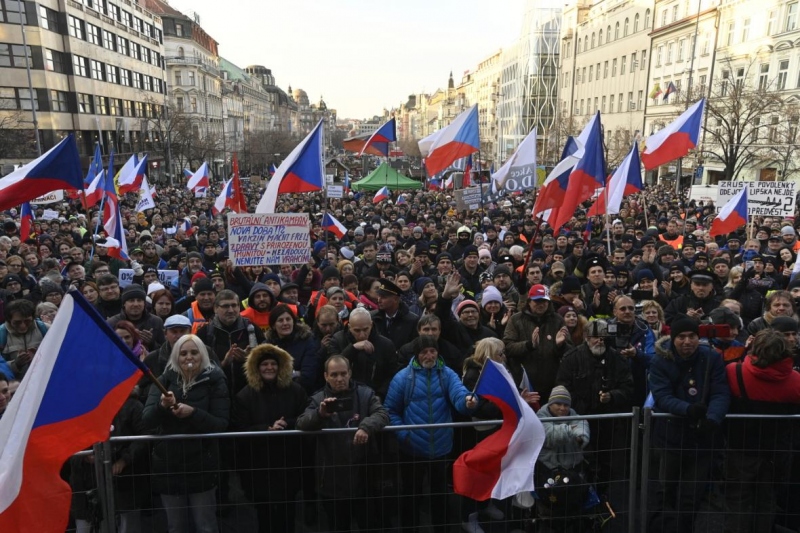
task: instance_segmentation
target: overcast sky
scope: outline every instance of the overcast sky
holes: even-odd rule
[[[328,106],[337,108],[339,118],[367,118],[404,101],[409,94],[432,91],[445,86],[451,69],[457,84],[465,70],[474,69],[478,62],[518,38],[525,0],[402,0],[391,2],[372,0],[296,0],[279,2],[274,0],[170,0],[170,5],[185,12],[193,10],[200,15],[202,28],[219,42],[219,54],[241,67],[256,63],[270,68],[279,87],[303,88],[313,103],[323,96]]]

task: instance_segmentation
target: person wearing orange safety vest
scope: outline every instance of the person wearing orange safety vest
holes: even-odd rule
[[[274,295],[267,285],[259,282],[254,284],[250,291],[247,301],[248,307],[240,314],[244,317],[248,319],[265,333],[269,330],[269,317],[271,309],[274,307],[275,301]]]
[[[189,309],[182,314],[189,318],[192,324],[191,334],[194,334],[208,322],[213,318],[214,312],[215,293],[212,280],[206,278],[202,278],[193,283],[192,289],[194,292],[194,300]]]
[[[677,224],[674,220],[670,220],[667,225],[667,229],[666,233],[660,235],[660,240],[672,246],[676,250],[681,249],[683,245],[683,235],[679,234],[677,228]]]

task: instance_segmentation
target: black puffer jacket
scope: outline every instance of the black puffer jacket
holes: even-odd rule
[[[158,378],[167,390],[174,393],[177,401],[195,408],[194,414],[186,418],[179,418],[160,405],[161,393],[157,387],[151,387],[143,413],[143,421],[146,428],[158,435],[183,434],[197,434],[222,432],[227,429],[230,416],[230,401],[225,376],[218,367],[211,365],[198,376],[192,386],[185,391],[182,385],[183,378],[174,370],[168,369]],[[208,491],[217,485],[217,474],[220,465],[217,441],[213,439],[194,439],[190,440],[167,440],[155,442],[152,452],[152,483],[153,491],[160,494],[188,494]]]
[[[368,339],[374,345],[374,350],[371,354],[363,350],[357,350],[354,346],[355,340],[347,328],[334,334],[328,348],[328,356],[341,355],[350,361],[353,380],[366,384],[372,388],[381,398],[385,398],[390,381],[400,368],[396,349],[391,341],[378,333],[373,326]]]
[[[579,414],[586,415],[625,412],[629,412],[632,406],[633,380],[629,364],[612,348],[608,347],[603,355],[598,357],[592,354],[587,344],[583,343],[567,352],[560,364],[557,376],[557,383],[566,387],[572,395],[572,408]],[[611,393],[611,403],[600,403],[600,391]]]

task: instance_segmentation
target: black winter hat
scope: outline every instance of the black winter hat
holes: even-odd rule
[[[124,289],[121,296],[121,301],[123,304],[132,299],[146,300],[146,293],[144,289],[141,285],[135,284],[131,284]]]
[[[674,321],[671,326],[670,337],[673,340],[679,335],[683,333],[694,333],[699,335],[699,322],[685,315],[682,315]]]

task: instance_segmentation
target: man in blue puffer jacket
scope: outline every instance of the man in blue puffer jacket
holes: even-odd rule
[[[415,341],[414,357],[404,369],[397,373],[390,384],[385,403],[389,413],[391,425],[431,424],[453,422],[452,413],[454,409],[465,415],[477,407],[477,398],[464,387],[456,373],[446,366],[438,354],[436,338],[429,336],[420,336]],[[418,527],[420,523],[419,514],[420,501],[414,495],[423,494],[423,484],[427,475],[430,486],[429,513],[434,531],[439,531],[436,526],[447,527],[447,457],[453,446],[453,428],[400,431],[396,433],[400,444],[400,473],[403,495],[402,516],[406,526]]]

